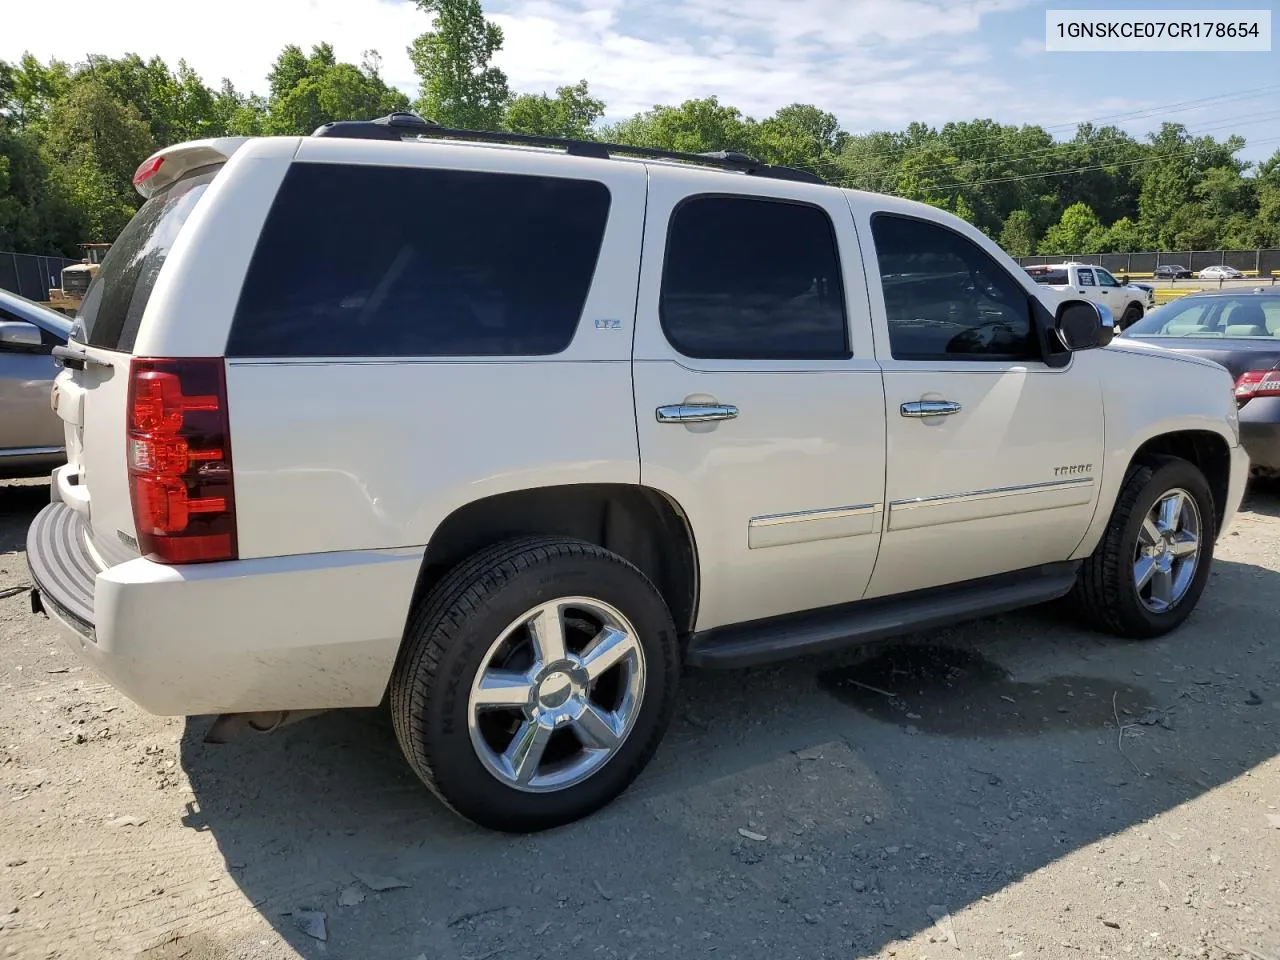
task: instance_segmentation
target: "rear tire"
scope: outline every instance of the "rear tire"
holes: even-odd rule
[[[391,712],[397,738],[409,763],[423,782],[457,813],[485,827],[510,832],[533,832],[571,822],[598,810],[626,789],[652,758],[674,710],[679,675],[678,638],[671,616],[655,586],[634,565],[601,547],[575,539],[539,537],[506,541],[478,553],[451,570],[415,607],[390,684]]]
[[[1212,493],[1202,472],[1188,461],[1171,457],[1130,466],[1101,540],[1092,555],[1085,560],[1069,599],[1088,624],[1115,635],[1133,639],[1147,639],[1162,636],[1182,624],[1192,613],[1204,589],[1212,562],[1217,523]]]

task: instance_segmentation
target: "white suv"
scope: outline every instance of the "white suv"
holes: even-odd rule
[[[28,537],[34,603],[64,625],[74,650],[147,711],[176,715],[388,706],[412,769],[456,811],[488,827],[525,831],[567,822],[603,806],[634,779],[654,753],[672,712],[682,668],[754,665],[1068,596],[1094,625],[1127,637],[1158,637],[1189,616],[1207,582],[1215,541],[1237,510],[1247,475],[1230,375],[1217,364],[1109,338],[1104,308],[1044,291],[978,229],[932,206],[834,187],[733,154],[685,156],[606,145],[443,130],[410,115],[324,126],[311,137],[224,139],[176,145],[147,160],[134,179],[147,201],[114,245],[85,301],[53,393],[69,454]]]

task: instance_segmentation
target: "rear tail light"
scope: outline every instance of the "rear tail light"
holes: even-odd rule
[[[235,559],[237,555],[235,508],[224,365],[221,358],[132,359],[128,397],[127,456],[131,499],[140,552],[153,560],[168,563],[187,563]]]
[[[1271,397],[1280,396],[1280,369],[1246,371],[1237,379],[1235,387],[1235,394],[1238,404],[1243,405],[1247,400],[1259,397]]]

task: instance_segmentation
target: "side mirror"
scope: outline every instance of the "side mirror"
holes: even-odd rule
[[[1115,333],[1114,316],[1110,309],[1105,305],[1079,299],[1070,299],[1059,304],[1055,318],[1055,330],[1060,340],[1067,349],[1073,352],[1101,347],[1110,343]]]
[[[13,351],[28,351],[42,347],[42,339],[40,329],[33,324],[22,321],[0,321],[0,350]]]

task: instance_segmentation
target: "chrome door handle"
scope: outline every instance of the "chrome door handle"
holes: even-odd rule
[[[672,404],[658,407],[655,412],[657,421],[661,423],[684,423],[728,420],[736,418],[738,414],[738,407],[727,404]]]
[[[900,412],[903,417],[918,418],[953,415],[961,411],[961,404],[951,401],[930,401],[914,401],[901,404]]]

